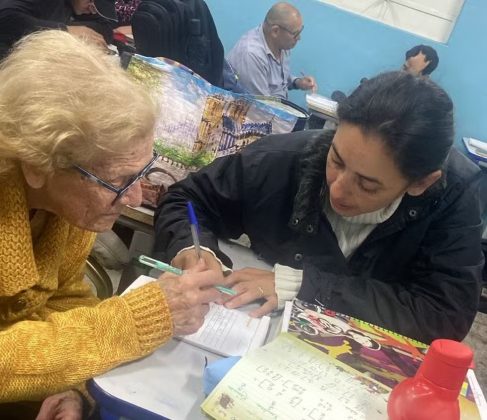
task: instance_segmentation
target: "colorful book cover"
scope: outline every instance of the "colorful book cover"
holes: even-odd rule
[[[164,185],[165,190],[171,184],[186,177],[189,172],[199,169],[218,157],[235,153],[254,141],[266,135],[291,132],[300,118],[307,117],[290,106],[272,100],[246,95],[237,94],[212,85],[181,64],[168,59],[146,57],[135,55],[129,61],[127,71],[136,81],[148,87],[150,92],[159,104],[159,114],[155,129],[155,148],[162,158],[156,163],[160,170],[150,175],[150,180],[156,185]]]
[[[295,299],[289,309],[287,331],[301,340],[368,377],[377,381],[391,389],[405,378],[413,376],[421,363],[428,348],[426,344],[414,340],[377,326],[331,310],[319,305],[305,302]],[[466,381],[460,399],[462,418],[480,418],[471,388]]]

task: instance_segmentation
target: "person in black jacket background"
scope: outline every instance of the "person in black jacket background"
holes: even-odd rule
[[[338,107],[339,123],[336,131],[307,131],[263,138],[234,155],[215,160],[212,164],[171,187],[156,212],[154,255],[186,269],[196,262],[185,205],[191,199],[199,217],[201,232],[202,256],[210,267],[221,267],[220,262],[231,266],[229,259],[218,250],[217,237],[236,238],[245,233],[249,236],[253,250],[274,266],[273,272],[249,268],[232,272],[226,283],[239,293],[224,304],[234,308],[260,298],[265,302],[253,315],[259,316],[283,305],[284,301],[296,296],[311,302],[317,300],[329,308],[367,321],[428,343],[439,337],[461,340],[467,333],[475,316],[479,300],[482,267],[480,202],[479,191],[480,169],[453,148],[453,105],[447,94],[432,81],[402,72],[389,72],[364,82]]]
[[[1,0],[0,5],[0,59],[6,56],[14,43],[27,34],[44,29],[56,29],[65,30],[76,36],[86,38],[92,42],[106,48],[107,43],[111,43],[112,35],[112,27],[117,21],[114,4],[114,0]]]

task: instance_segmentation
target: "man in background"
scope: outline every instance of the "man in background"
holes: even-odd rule
[[[111,40],[112,32],[112,27],[117,21],[114,4],[114,0],[0,0],[0,59],[6,56],[14,43],[27,34],[44,29],[56,29],[65,30],[72,34],[86,39],[105,48]]]
[[[405,57],[405,62],[402,69],[414,75],[424,76],[428,76],[437,68],[439,61],[438,55],[435,49],[430,46],[424,45],[417,45],[406,52]]]
[[[295,47],[300,38],[303,28],[303,20],[298,10],[290,4],[285,2],[280,2],[273,5],[266,15],[262,24],[244,34],[230,52],[227,57],[227,61],[239,85],[248,93],[268,96],[272,96],[287,99],[289,89],[296,89],[317,91],[317,84],[312,76],[293,77],[290,73],[290,50]]]
[[[420,44],[410,49],[405,54],[405,61],[401,69],[413,75],[423,77],[428,77],[437,68],[439,61],[438,55],[435,49],[430,46]],[[344,92],[337,90],[331,94],[331,99],[339,103],[343,101],[347,97]],[[364,77],[360,81],[361,84],[369,79]],[[321,121],[317,123],[318,126],[313,125],[312,128],[317,128],[321,123]]]

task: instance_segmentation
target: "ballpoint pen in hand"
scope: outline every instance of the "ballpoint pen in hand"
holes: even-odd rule
[[[301,78],[304,79],[312,80],[313,82],[313,83],[310,89],[313,92],[311,93],[315,93],[317,89],[316,88],[316,82],[309,76],[305,75],[304,71],[300,71]]]
[[[192,204],[189,200],[187,203],[188,218],[189,218],[191,232],[194,245],[195,249],[198,259],[199,259],[201,258],[201,254],[199,238],[199,227],[195,212]]]
[[[139,262],[150,267],[155,268],[159,270],[169,272],[176,275],[182,275],[184,272],[180,269],[172,266],[168,264],[141,254],[138,258]],[[229,295],[234,296],[238,293],[234,290],[220,285],[214,287],[221,292]]]

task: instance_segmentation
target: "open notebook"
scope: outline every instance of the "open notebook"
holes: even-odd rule
[[[227,374],[211,393],[201,407],[206,414],[217,419],[229,418],[248,419],[322,419],[387,420],[387,402],[391,389],[404,378],[414,375],[423,358],[427,345],[349,316],[335,312],[321,306],[296,300],[286,305],[281,334],[277,339],[243,357]],[[484,398],[472,371],[470,371],[459,399],[462,420],[484,420],[487,411]]]
[[[221,305],[214,304],[210,304],[210,310],[206,316],[203,326],[195,333],[191,335],[178,337],[180,340],[214,353],[225,356],[242,356],[252,349],[262,346],[264,342],[269,328],[270,318],[266,316],[259,318],[253,318],[241,310],[233,309],[228,309]],[[153,278],[146,276],[139,276],[124,293],[154,280]]]
[[[181,340],[209,351],[225,356],[241,356],[245,354],[250,350],[262,346],[264,342],[269,328],[270,318],[266,316],[259,318],[252,318],[245,313],[234,309],[228,309],[221,305],[214,304],[210,304],[210,310],[206,316],[203,326],[196,333],[187,336],[179,337]]]

